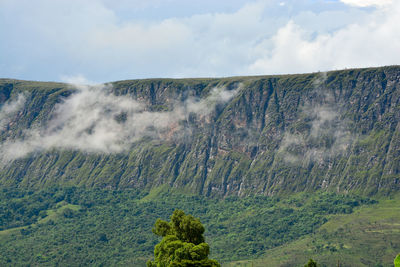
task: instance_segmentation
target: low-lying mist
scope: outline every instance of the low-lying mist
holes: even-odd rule
[[[285,131],[279,150],[284,159],[287,163],[308,165],[310,163],[322,163],[338,155],[345,153],[356,138],[350,131],[349,121],[343,118],[342,114],[343,108],[340,102],[336,102],[332,93],[324,85],[326,78],[326,73],[322,73],[314,82],[314,88],[311,93],[312,97],[306,99],[304,104],[300,108],[299,118],[304,124],[294,131]]]
[[[209,122],[212,114],[216,109],[217,105],[226,104],[244,87],[240,84],[232,90],[222,87],[214,87],[209,91],[207,96],[202,98],[190,97],[183,101],[176,101],[157,109],[128,95],[114,95],[112,85],[108,84],[94,85],[76,85],[70,85],[74,92],[53,107],[48,121],[24,130],[18,138],[9,138],[0,144],[0,162],[6,163],[26,156],[31,153],[46,151],[54,149],[69,150],[76,150],[89,153],[118,153],[128,151],[134,143],[144,138],[155,140],[182,142],[190,141],[196,122],[203,120]],[[347,151],[356,138],[350,131],[350,123],[343,116],[343,103],[336,101],[333,93],[325,85],[327,74],[323,73],[314,80],[313,88],[303,100],[298,109],[297,120],[287,127],[282,137],[278,137],[277,141],[281,140],[277,151],[270,151],[273,153],[277,152],[283,158],[285,163],[306,166],[311,163],[317,163],[321,164]],[[12,122],[13,116],[24,109],[24,105],[28,96],[21,94],[2,105],[0,112],[0,130],[4,130],[8,124],[18,122]],[[244,129],[250,133],[245,139],[239,142],[250,143],[259,138],[249,129]]]
[[[216,87],[211,90],[208,96],[202,99],[191,97],[184,101],[175,103],[165,111],[153,111],[144,103],[126,96],[117,96],[112,93],[112,86],[103,84],[92,86],[75,85],[77,91],[56,105],[51,115],[51,119],[44,125],[24,130],[22,137],[15,139],[8,139],[0,145],[1,161],[5,163],[25,156],[33,152],[55,149],[70,149],[93,153],[115,153],[122,152],[130,148],[131,144],[145,137],[167,140],[181,138],[191,133],[191,129],[184,122],[188,120],[189,116],[208,117],[215,109],[216,105],[225,103],[234,97],[240,89],[228,90],[222,87]],[[0,112],[0,128],[7,124],[10,115],[23,108],[25,98],[22,94],[15,100],[11,100],[3,105]]]
[[[4,130],[6,126],[10,123],[11,118],[19,111],[22,109],[26,101],[26,97],[22,94],[18,94],[17,98],[4,103],[0,110],[0,130]]]

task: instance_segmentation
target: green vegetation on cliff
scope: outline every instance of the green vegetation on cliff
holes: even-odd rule
[[[32,82],[9,80],[0,80],[0,104],[9,106],[22,94],[25,98],[25,105],[10,115],[8,120],[2,120],[0,136],[3,164],[0,168],[0,185],[5,186],[16,185],[23,188],[59,185],[114,188],[135,188],[149,190],[163,184],[187,192],[213,196],[262,194],[267,195],[283,195],[294,192],[322,190],[360,193],[364,195],[386,195],[398,191],[400,186],[400,88],[399,84],[400,66],[359,69],[310,74],[275,76],[241,77],[214,79],[157,79],[115,82],[104,90],[110,91],[115,97],[105,103],[114,104],[116,97],[128,101],[135,99],[145,106],[144,113],[133,113],[139,118],[149,115],[157,123],[173,121],[167,128],[159,130],[155,124],[150,124],[140,138],[126,144],[127,149],[116,153],[98,153],[83,141],[81,147],[61,145],[53,141],[59,127],[76,127],[68,124],[57,124],[51,128],[51,122],[59,122],[71,115],[64,103],[79,91],[65,84]],[[146,127],[124,112],[118,113],[113,108],[102,110],[93,103],[93,110],[99,114],[81,135],[90,137],[96,134],[92,129],[109,113],[115,112],[115,128],[125,130],[128,122],[141,127]],[[107,150],[133,137],[128,133],[113,143],[104,145]],[[226,92],[218,96],[226,102],[215,102],[215,88],[225,88]],[[93,115],[89,108],[80,118],[90,119]],[[110,129],[104,132],[114,138],[118,131]],[[183,115],[182,120],[174,118],[171,114]],[[32,139],[44,134],[48,139]],[[5,155],[10,155],[16,159],[10,161]],[[185,108],[188,113],[177,113]],[[66,135],[61,141],[73,137]]]

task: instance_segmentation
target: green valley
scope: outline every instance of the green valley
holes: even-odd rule
[[[73,265],[78,262],[83,265],[100,265],[143,264],[152,257],[152,249],[159,240],[150,232],[156,218],[168,219],[174,209],[183,209],[199,218],[206,227],[206,241],[210,244],[212,257],[225,264],[234,260],[263,258],[264,253],[274,258],[288,247],[295,260],[304,261],[309,255],[314,257],[329,251],[343,242],[342,249],[347,248],[356,260],[364,242],[353,244],[344,239],[337,240],[338,223],[337,218],[358,226],[358,221],[351,222],[364,210],[374,211],[378,207],[386,207],[393,208],[393,201],[379,203],[369,198],[318,192],[310,196],[303,193],[284,198],[259,196],[255,197],[216,199],[193,195],[184,195],[165,191],[155,196],[147,195],[134,190],[125,190],[121,191],[98,189],[85,190],[80,188],[51,188],[37,192],[27,191],[23,193],[14,189],[4,190],[1,194],[1,218],[3,227],[0,246],[1,264],[18,265]],[[398,217],[397,209],[386,214],[387,224]],[[375,263],[381,260],[377,257],[365,253],[366,259]],[[386,244],[386,248],[395,249],[399,244],[394,237],[391,244]],[[342,229],[344,236],[352,236],[354,225],[347,230]],[[304,245],[309,254],[300,253],[293,249],[303,249]],[[395,225],[387,225],[389,234],[393,232],[392,227],[399,227]],[[277,261],[284,263],[287,258],[280,256]],[[358,231],[365,231],[364,227],[358,227]],[[375,243],[379,237],[371,237]],[[320,233],[326,236],[323,240]],[[365,221],[366,226],[371,221]]]
[[[100,85],[85,85],[0,79],[0,266],[121,266],[144,266],[153,256],[153,248],[161,239],[153,235],[152,228],[157,218],[167,221],[174,210],[179,209],[200,219],[205,228],[205,238],[211,249],[210,259],[216,259],[224,266],[304,266],[311,257],[323,266],[391,266],[400,248],[400,66],[377,67],[305,74],[193,79],[151,79],[119,81]]]

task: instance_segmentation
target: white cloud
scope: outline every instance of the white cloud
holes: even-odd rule
[[[375,6],[379,6],[378,7],[390,5],[393,1],[391,0],[339,0],[342,2],[349,5],[361,7]]]
[[[2,130],[11,122],[12,118],[16,113],[22,109],[25,103],[26,99],[26,98],[23,94],[19,94],[16,99],[11,99],[6,102],[1,106],[0,111],[0,130]]]
[[[88,85],[96,85],[96,82],[91,81],[87,79],[84,75],[80,74],[76,74],[78,75],[62,75],[61,77],[61,81],[72,85],[75,87],[83,89],[87,88]]]
[[[341,103],[335,102],[333,95],[325,88],[324,84],[327,78],[326,73],[322,73],[314,82],[314,90],[310,93],[314,96],[307,101],[302,105],[299,117],[309,126],[302,129],[300,133],[297,131],[293,133],[289,130],[285,131],[279,148],[279,152],[285,161],[292,164],[300,164],[305,167],[310,163],[324,164],[330,159],[347,152],[349,147],[358,138],[350,132],[348,121],[342,118],[342,113]],[[319,99],[319,103],[313,103],[312,99]]]
[[[140,6],[126,1],[90,0],[86,1],[70,0],[51,1],[2,0],[0,7],[0,34],[7,37],[0,44],[0,54],[2,61],[0,68],[0,76],[4,76],[40,80],[53,80],[80,73],[94,81],[101,82],[123,79],[155,77],[180,77],[223,76],[305,72],[350,67],[362,67],[393,64],[399,64],[398,41],[400,34],[398,1],[390,3],[386,0],[378,1],[387,5],[383,8],[371,9],[354,8],[334,1],[319,1],[313,4],[308,1],[281,1],[273,0],[248,2],[235,10],[202,13],[176,16],[164,17],[151,16],[147,18],[131,16],[121,17],[118,12],[125,10],[124,14],[137,14],[137,9],[147,9],[153,6],[169,6],[158,0],[153,0]],[[180,7],[183,1],[171,0],[169,10]],[[365,0],[361,3],[378,5],[377,1]],[[353,4],[362,2],[353,0]],[[163,9],[156,8],[158,13]]]
[[[249,67],[249,72],[258,74],[263,73],[280,73],[309,72],[322,70],[341,69],[353,67],[366,67],[386,65],[394,65],[400,63],[400,55],[397,51],[400,44],[400,3],[395,3],[388,9],[380,10],[376,10],[362,21],[348,25],[331,33],[323,33],[315,35],[291,21],[285,26],[279,29],[277,33],[271,38],[272,44],[268,40],[258,45],[255,49],[260,56]]]
[[[169,111],[151,111],[146,104],[126,96],[117,96],[111,93],[111,85],[101,85],[89,86],[81,85],[71,85],[79,90],[56,106],[52,114],[50,114],[51,120],[41,127],[26,130],[22,138],[14,139],[9,139],[0,144],[0,161],[4,163],[23,157],[30,153],[54,149],[70,149],[93,153],[112,153],[121,152],[129,149],[131,144],[145,137],[166,140],[172,140],[179,139],[190,133],[191,129],[183,126],[182,122],[188,119],[189,114],[205,119],[213,112],[216,105],[220,103],[226,103],[237,93],[238,89],[229,91],[218,87],[212,89],[208,97],[201,99],[190,97],[182,103],[174,103]],[[20,96],[16,102],[11,102],[2,109],[0,114],[8,114],[15,111],[24,101]],[[0,115],[0,127],[4,119]],[[86,80],[79,76],[80,80]]]

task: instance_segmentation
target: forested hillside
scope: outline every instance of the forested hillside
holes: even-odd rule
[[[206,228],[205,237],[211,248],[210,256],[227,266],[293,266],[305,264],[311,257],[326,266],[390,266],[399,251],[400,127],[400,66],[357,69],[308,74],[206,79],[155,79],[122,81],[98,85],[80,85],[0,79],[0,265],[11,266],[40,265],[127,265],[141,266],[151,259],[154,245],[159,241],[150,231],[157,217],[166,220],[175,209],[180,209],[199,218]]]
[[[153,79],[114,82],[107,85],[88,86],[0,79],[1,126],[0,145],[1,154],[0,183],[3,187],[39,188],[58,185],[110,188],[116,189],[133,188],[149,190],[164,185],[184,191],[208,196],[243,195],[279,195],[295,192],[323,190],[346,193],[353,192],[365,195],[384,195],[398,191],[400,187],[400,66],[358,69],[309,74],[208,79]]]
[[[1,190],[0,195],[0,265],[18,266],[35,265],[69,265],[144,266],[146,261],[152,258],[153,249],[158,239],[151,231],[156,218],[168,219],[173,210],[179,208],[198,216],[206,228],[205,237],[210,244],[212,257],[224,263],[236,260],[251,259],[261,257],[268,250],[294,241],[315,232],[332,216],[343,214],[352,214],[356,208],[367,206],[375,207],[376,201],[367,198],[350,195],[343,195],[316,193],[312,196],[305,194],[299,194],[283,199],[275,197],[228,197],[224,199],[214,199],[202,196],[155,192],[148,195],[137,190],[117,190],[70,188],[49,188],[41,191]],[[397,232],[388,247],[400,246]]]

